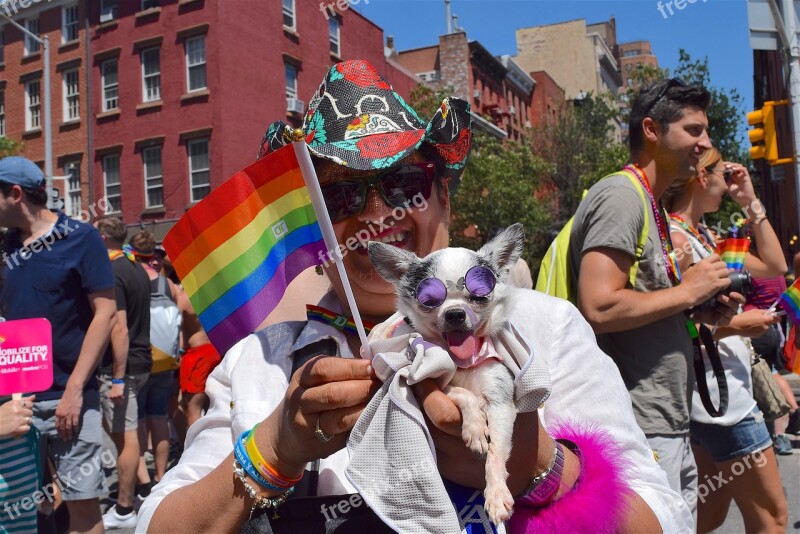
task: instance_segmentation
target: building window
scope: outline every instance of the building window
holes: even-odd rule
[[[5,93],[2,91],[0,91],[0,137],[5,136]]]
[[[143,102],[150,102],[160,100],[160,70],[159,47],[142,50],[141,55],[143,92]]]
[[[40,81],[38,80],[26,82],[25,86],[26,108],[26,130],[32,130],[39,129],[41,125],[40,86]]]
[[[111,21],[116,19],[118,15],[117,6],[117,0],[101,0],[100,15],[100,23]]]
[[[206,58],[205,35],[185,39],[185,48],[187,72],[187,92],[191,92],[201,90],[207,88],[206,69]]]
[[[297,67],[294,65],[286,63],[285,66],[286,88],[286,98],[297,98],[297,78],[298,74]]]
[[[142,11],[153,8],[159,7],[159,0],[142,0],[141,5],[141,9]]]
[[[119,108],[118,91],[119,93],[118,78],[118,64],[116,59],[111,59],[103,62],[101,66],[101,79],[103,91],[102,96],[103,100],[102,105],[102,111],[107,111],[114,110]]]
[[[329,20],[329,33],[330,53],[339,57],[340,53],[340,24],[339,20],[332,16]]]
[[[120,154],[110,154],[103,157],[102,162],[102,166],[104,183],[106,202],[109,207],[107,213],[116,213],[121,212],[121,197],[120,174]]]
[[[288,28],[294,30],[296,29],[295,8],[295,0],[282,0],[283,25]]]
[[[24,37],[24,55],[28,55],[38,53],[40,49],[40,45],[39,42],[26,33]],[[25,21],[25,26],[27,30],[37,36],[39,35],[39,18],[29,19]]]
[[[150,208],[163,206],[163,186],[162,163],[162,148],[158,146],[143,149],[142,154],[145,186],[146,198],[146,207]]]
[[[1,28],[0,31],[0,64],[4,64],[4,32]]]
[[[78,39],[78,30],[79,26],[78,13],[78,4],[70,6],[66,6],[62,8],[62,43],[73,41]]]
[[[79,217],[82,208],[81,193],[80,161],[71,161],[64,164],[63,172],[66,177],[67,191],[65,197],[65,212],[71,217]]]
[[[189,164],[191,195],[191,201],[196,202],[207,196],[211,192],[210,181],[209,140],[206,138],[188,141],[187,146]]]
[[[79,120],[79,77],[77,69],[64,71],[63,76],[63,83],[62,87],[63,97],[63,117],[65,122]]]

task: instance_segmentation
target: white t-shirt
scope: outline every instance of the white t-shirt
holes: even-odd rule
[[[598,348],[592,329],[571,303],[530,290],[514,289],[507,315],[530,343],[535,357],[545,358],[552,382],[552,394],[539,411],[544,427],[550,429],[561,420],[571,424],[593,425],[610,433],[620,446],[629,467],[623,478],[653,511],[665,532],[694,532],[692,516],[680,495],[669,488],[666,476],[654,460],[652,451],[634,417],[630,397],[613,361]],[[295,350],[327,336],[338,342],[340,355],[349,358],[353,357],[342,333],[327,324],[290,322],[271,326],[247,337],[232,348],[208,378],[206,388],[211,403],[207,414],[190,427],[181,461],[167,473],[141,507],[136,532],[146,532],[155,510],[168,493],[205,477],[232,452],[234,439],[269,415],[282,400],[287,387],[292,363],[289,355]],[[318,489],[319,495],[346,494],[355,491],[344,475],[349,456],[345,448],[320,461]],[[334,310],[341,309],[328,294],[319,305]]]
[[[751,413],[756,404],[752,394],[751,371],[751,356],[749,340],[737,335],[723,338],[718,342],[718,349],[728,387],[729,400],[728,409],[723,416],[714,418],[709,415],[702,403],[696,381],[693,385],[692,402],[690,414],[691,421],[707,424],[714,424],[722,426],[733,426]],[[694,236],[672,221],[671,228],[684,234],[692,247],[693,263],[698,262],[711,254]],[[718,406],[719,390],[709,359],[703,346],[703,359],[706,372],[705,378],[713,405]]]

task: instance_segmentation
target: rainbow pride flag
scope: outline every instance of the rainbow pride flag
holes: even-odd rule
[[[255,330],[278,304],[290,282],[306,268],[321,263],[320,257],[325,248],[320,228],[293,147],[289,145],[264,157],[230,178],[190,210],[177,222],[164,239],[164,246],[209,338],[219,353],[224,355],[232,346]]]
[[[717,251],[721,258],[726,264],[728,268],[740,272],[744,269],[745,258],[750,246],[750,240],[746,238],[735,238],[727,238],[720,242],[717,247]]]
[[[781,295],[779,298],[779,306],[786,311],[788,317],[796,327],[800,328],[800,277],[785,291]]]

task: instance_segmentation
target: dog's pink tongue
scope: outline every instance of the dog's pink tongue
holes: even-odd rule
[[[466,331],[452,331],[447,333],[447,341],[449,350],[453,355],[462,360],[466,360],[471,358],[477,353],[478,347],[478,341],[477,337],[474,333]]]

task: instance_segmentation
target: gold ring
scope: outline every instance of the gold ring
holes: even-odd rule
[[[322,416],[318,416],[318,417],[314,434],[317,439],[322,443],[326,443],[331,440],[335,436],[326,434],[320,427],[319,424],[321,417]]]

